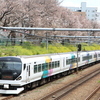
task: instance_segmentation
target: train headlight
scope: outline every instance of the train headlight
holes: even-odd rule
[[[20,76],[15,79],[17,80],[21,80],[22,78],[22,76]]]
[[[9,89],[9,84],[4,84],[4,89]]]

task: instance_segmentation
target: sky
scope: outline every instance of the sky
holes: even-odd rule
[[[97,9],[97,12],[100,12],[100,0],[60,0],[58,1],[63,1],[61,4],[61,6],[65,6],[66,8],[66,6],[71,7],[80,7],[81,6],[81,2],[86,2],[86,7],[97,7],[98,11]]]

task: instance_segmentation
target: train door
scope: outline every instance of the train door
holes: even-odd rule
[[[63,61],[63,68],[65,68],[66,64],[65,66],[66,58],[64,56]]]
[[[26,75],[27,82],[30,82],[30,68],[31,64],[27,64],[27,68]]]
[[[22,71],[23,69],[23,81],[26,82],[27,82],[27,65],[28,64],[24,63],[23,67]]]

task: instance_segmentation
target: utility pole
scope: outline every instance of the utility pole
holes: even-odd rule
[[[46,48],[48,51],[48,33],[46,33]]]
[[[91,33],[89,31],[88,36],[88,45],[90,45],[90,37]]]
[[[78,75],[78,47],[77,50],[77,65],[76,72]]]
[[[79,59],[78,54],[80,50],[81,52],[81,44],[78,44],[77,49],[77,65],[76,72],[78,75],[78,59],[79,61],[78,57]]]

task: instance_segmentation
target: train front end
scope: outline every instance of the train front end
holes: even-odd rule
[[[22,67],[22,63],[20,58],[14,57],[0,57],[0,94],[18,94],[24,90],[24,87],[21,86],[21,81],[20,81],[22,77],[21,78]]]

